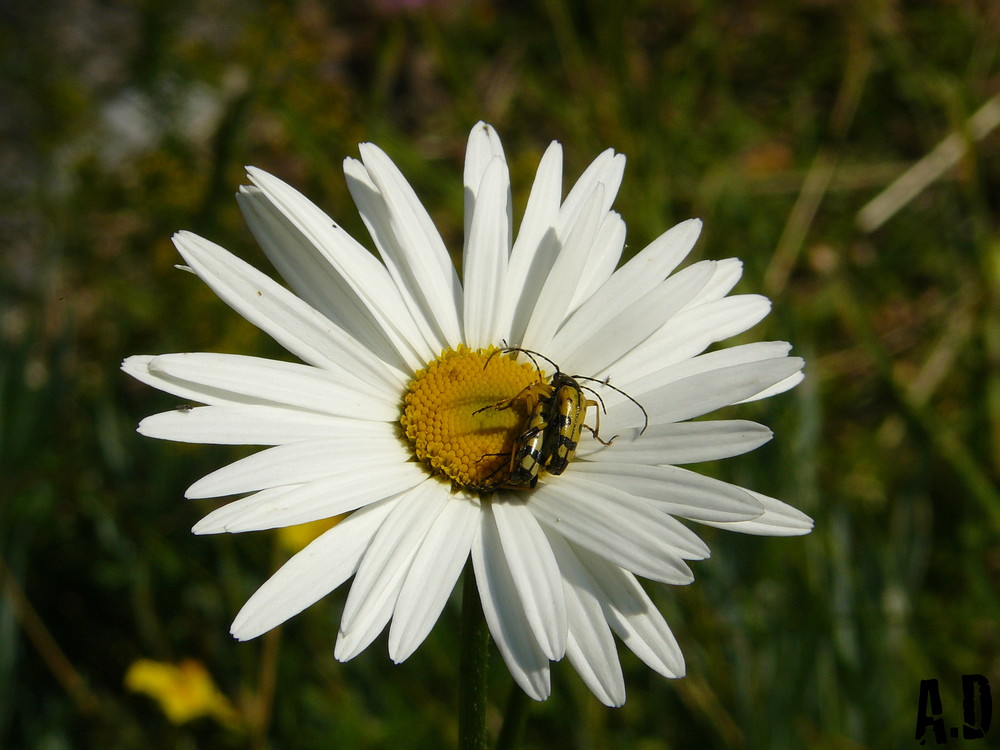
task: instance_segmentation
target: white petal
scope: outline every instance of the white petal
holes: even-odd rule
[[[498,158],[506,162],[501,142],[494,128],[481,120],[471,129],[466,151],[464,166],[464,236],[467,241],[463,251],[467,253],[472,220],[479,191],[487,168],[494,159]],[[511,205],[509,175],[506,180],[506,194],[504,212],[510,221]]]
[[[354,513],[316,539],[287,562],[245,603],[232,624],[231,633],[241,641],[257,637],[297,614],[335,589],[355,573],[361,558],[379,527],[398,501],[389,501],[371,505]]]
[[[631,382],[698,355],[711,344],[746,331],[766,316],[770,309],[770,300],[758,295],[740,295],[684,309],[669,320],[659,329],[607,370],[615,374],[615,383]],[[603,377],[608,373],[600,372],[597,377]]]
[[[349,303],[348,310],[357,310],[358,314],[381,330],[381,334],[373,331],[371,335],[387,337],[397,356],[402,356],[410,370],[433,353],[423,347],[423,341],[385,266],[313,203],[279,179],[255,168],[248,168],[248,175],[258,188],[245,189],[238,197],[252,229],[255,223],[272,239],[269,258],[289,256],[283,265],[292,266],[300,278],[300,285],[313,289],[313,294],[326,299],[326,304],[342,310]],[[288,278],[281,265],[275,263],[282,275]],[[261,240],[266,253],[269,246]],[[293,260],[289,254],[298,250]]]
[[[645,394],[667,388],[672,384],[715,370],[751,363],[782,359],[788,356],[791,346],[785,342],[754,342],[747,344],[725,348],[688,358],[649,373],[637,379],[632,379],[632,372],[621,368],[620,363],[615,366],[615,372],[623,376],[620,380],[616,375],[614,383],[625,387],[630,395],[644,403],[646,398]],[[596,385],[606,408],[624,406],[628,400],[622,393]],[[732,403],[742,403],[760,398],[762,393],[766,393],[777,387],[792,384],[801,366],[801,361],[798,367],[792,367],[793,374],[775,384],[767,383],[768,387],[745,398],[738,399]],[[637,407],[633,404],[625,408],[633,410]]]
[[[604,311],[591,307],[589,315],[575,316],[559,333],[553,343],[553,356],[572,372],[596,373],[608,368],[658,330],[701,290],[712,275],[714,263],[709,260],[694,265],[667,279],[641,297],[629,295],[633,302],[612,318],[607,318]]]
[[[647,411],[650,424],[681,421],[702,415],[749,397],[793,374],[803,366],[801,358],[780,357],[772,359],[728,366],[689,376],[640,395],[637,399]],[[611,434],[643,425],[643,415],[630,401],[609,406],[605,421]]]
[[[461,342],[461,323],[459,316],[462,306],[462,290],[454,265],[438,232],[413,190],[395,165],[382,150],[370,143],[360,145],[362,160],[372,181],[378,189],[385,203],[388,213],[389,226],[396,240],[394,250],[398,250],[396,261],[405,278],[412,281],[411,287],[422,301],[440,330],[447,344],[453,347]]]
[[[599,210],[604,194],[604,185],[598,184],[585,203],[580,218],[564,241],[558,256],[552,266],[527,325],[524,336],[524,342],[527,347],[536,350],[546,350],[565,316],[581,277],[583,264],[593,243],[601,218]]]
[[[247,369],[254,368],[258,379],[282,379],[287,372],[291,378],[304,378],[311,383],[319,383],[321,388],[326,388],[328,383],[335,383],[332,388],[340,389],[352,386],[368,399],[381,402],[394,401],[398,386],[388,391],[377,384],[366,383],[353,376],[334,379],[328,371],[303,365],[259,358],[212,353],[182,353],[165,355],[137,355],[126,358],[122,365],[122,370],[144,383],[181,398],[216,405],[240,406],[259,405],[276,406],[262,403],[262,393],[248,394],[254,384],[244,377]],[[370,411],[361,417],[371,419]],[[279,382],[278,392],[283,388]],[[257,388],[268,386],[257,384]]]
[[[148,437],[184,442],[235,445],[277,445],[344,434],[354,434],[367,437],[381,434],[385,423],[353,419],[272,406],[242,405],[228,406],[186,407],[150,416],[140,422],[138,432]]]
[[[721,349],[696,356],[663,368],[656,373],[630,383],[630,387],[642,392],[657,388],[690,376],[704,373],[720,368],[754,362],[784,358],[788,356],[792,346],[786,342],[775,342],[755,342]]]
[[[699,220],[691,219],[675,226],[655,240],[614,273],[594,294],[575,311],[569,321],[563,326],[554,342],[554,356],[561,358],[580,347],[594,329],[600,327],[620,314],[636,300],[643,297],[657,287],[690,251],[700,232],[702,224]],[[576,368],[574,372],[584,372],[583,368]]]
[[[550,693],[549,663],[537,642],[524,615],[492,513],[484,512],[481,516],[482,522],[474,539],[471,550],[477,585],[486,621],[495,642],[515,682],[534,700],[543,701]]]
[[[542,651],[549,659],[560,660],[565,654],[567,624],[562,578],[550,545],[544,533],[522,499],[504,492],[490,504],[510,573],[528,623]]]
[[[567,656],[580,676],[599,700],[607,706],[621,706],[625,700],[625,689],[624,680],[613,637],[604,614],[600,599],[600,588],[578,559],[572,549],[559,534],[548,532],[549,541],[556,556],[565,582],[565,593],[569,630],[567,645]]]
[[[613,203],[622,180],[626,160],[624,154],[615,154],[613,149],[606,149],[587,168],[570,191],[561,207],[557,232],[560,238],[564,240],[577,230],[578,223],[586,218],[589,212],[595,212],[600,226]],[[590,207],[590,198],[599,185],[601,186],[601,200],[594,206]]]
[[[363,164],[355,159],[347,158],[344,162],[344,171],[349,190],[353,199],[396,289],[396,293],[402,301],[419,333],[419,340],[414,342],[414,348],[436,353],[447,347],[442,331],[433,318],[433,311],[427,307],[417,283],[412,278],[393,228],[388,207],[384,198]]]
[[[194,483],[184,495],[190,499],[201,499],[249,492],[291,484],[300,484],[341,472],[351,467],[382,466],[406,462],[410,454],[393,432],[393,425],[385,423],[370,423],[382,425],[386,434],[376,437],[359,436],[349,432],[328,438],[281,445],[258,452],[215,471]]]
[[[796,536],[809,533],[813,527],[812,519],[800,511],[778,500],[750,490],[745,490],[762,504],[765,513],[752,520],[728,523],[702,522],[708,525],[731,531],[754,535],[769,536]]]
[[[748,491],[731,484],[672,466],[648,466],[624,463],[619,464],[580,462],[573,466],[576,473],[600,483],[648,500],[656,507],[670,514],[697,521],[730,522],[758,519],[764,511],[763,507]]]
[[[576,291],[568,307],[568,314],[574,311],[602,285],[607,281],[617,266],[624,248],[626,236],[626,225],[617,212],[609,211],[605,216],[583,267]]]
[[[398,418],[398,393],[389,393],[385,388],[375,387],[354,377],[335,376],[318,368],[299,364],[242,355],[203,353],[182,353],[156,356],[149,363],[149,372],[166,380],[180,380],[185,387],[195,389],[197,399],[209,405],[243,404],[292,406],[332,415],[388,422]]]
[[[730,292],[742,276],[743,264],[739,259],[729,258],[715,261],[715,270],[712,278],[695,298],[688,303],[688,307],[694,307],[705,303],[722,299]]]
[[[165,392],[187,400],[200,401],[204,394],[197,386],[170,378],[165,377],[161,374],[150,371],[149,365],[158,355],[133,355],[125,359],[122,364],[121,369],[139,381]]]
[[[426,472],[413,463],[405,463],[374,470],[370,467],[357,467],[301,485],[267,489],[228,504],[214,511],[197,523],[192,530],[195,534],[232,533],[277,528],[309,522],[338,515],[410,489],[427,480]]]
[[[448,492],[440,482],[430,480],[405,494],[392,513],[379,530],[364,555],[345,605],[335,650],[335,657],[342,662],[354,657],[375,639],[388,622],[412,560],[443,506],[451,500]]]
[[[739,403],[745,403],[764,399],[787,391],[799,384],[804,378],[804,373],[798,372],[781,381],[753,396],[743,400]]]
[[[257,188],[243,186],[236,197],[249,228],[270,261],[297,295],[315,309],[333,321],[387,363],[391,362],[397,370],[412,369],[390,342],[385,331],[374,319],[371,313],[346,282],[317,250],[316,245]],[[325,226],[333,227],[329,220]]]
[[[602,603],[608,623],[633,653],[652,669],[669,678],[682,677],[685,672],[683,655],[667,623],[633,575],[609,562],[592,552],[573,545],[574,551],[601,588],[598,598]]]
[[[579,472],[569,472],[551,483],[537,486],[529,507],[542,524],[577,545],[587,548],[611,561],[647,578],[673,584],[688,584],[694,579],[683,559],[701,559],[709,556],[709,550],[693,533],[673,518],[654,507],[647,501],[573,475]]]
[[[173,237],[175,246],[194,271],[225,302],[250,322],[270,335],[287,350],[309,364],[349,376],[360,376],[369,381],[383,383],[390,387],[397,387],[403,381],[401,373],[390,368],[369,350],[327,318],[271,279],[217,245],[189,232],[179,232]]]
[[[518,233],[511,250],[501,303],[501,312],[498,318],[499,335],[513,345],[520,344],[532,311],[560,247],[555,228],[558,218],[561,199],[562,150],[559,142],[552,142],[541,159]]]
[[[473,349],[485,347],[494,342],[509,248],[509,224],[507,218],[506,207],[509,191],[509,179],[506,162],[497,156],[490,164],[486,171],[475,201],[467,247],[464,257],[465,308],[464,312],[465,344]]]
[[[479,525],[481,510],[478,499],[453,497],[445,504],[413,559],[397,600],[389,633],[389,653],[394,662],[399,663],[408,658],[427,636],[440,615],[469,556],[472,543]]]
[[[611,446],[603,446],[595,440],[582,443],[576,457],[596,462],[617,462],[674,465],[722,459],[749,452],[769,441],[773,434],[766,426],[743,420],[715,420],[711,421],[669,423],[651,426],[639,436],[639,428],[632,428],[619,435]]]

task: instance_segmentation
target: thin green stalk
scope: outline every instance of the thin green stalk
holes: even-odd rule
[[[489,654],[489,631],[485,621],[472,565],[469,560],[464,573],[461,625],[460,633],[461,641],[459,699],[459,749],[464,750],[486,750],[488,739],[486,720],[488,658]]]

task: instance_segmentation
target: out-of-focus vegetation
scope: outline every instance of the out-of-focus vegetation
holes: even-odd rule
[[[453,248],[461,247],[461,167],[467,130],[480,117],[497,126],[510,160],[517,205],[522,206],[539,156],[551,138],[563,141],[570,179],[608,145],[630,159],[619,199],[633,252],[678,220],[697,215],[707,222],[696,256],[745,260],[744,290],[771,295],[775,310],[752,338],[789,339],[808,360],[808,380],[788,395],[731,411],[773,426],[777,438],[758,452],[703,469],[794,503],[817,519],[813,535],[794,539],[747,538],[703,529],[715,556],[695,565],[696,583],[687,588],[649,587],[685,648],[689,676],[663,681],[622,649],[630,698],[619,711],[600,707],[566,663],[554,666],[553,698],[531,708],[524,742],[537,748],[900,748],[913,746],[919,680],[939,678],[948,725],[961,725],[960,674],[983,673],[1000,686],[1000,493],[1000,205],[1000,130],[984,136],[968,119],[1000,90],[1000,5],[989,1],[851,1],[501,2],[132,2],[7,0],[0,15],[0,571],[0,748],[419,748],[452,746],[456,735],[457,613],[449,609],[425,644],[401,667],[391,665],[382,640],[346,665],[331,656],[343,594],[336,594],[256,643],[237,644],[226,631],[241,603],[288,554],[271,533],[195,539],[187,530],[210,506],[182,499],[187,484],[238,454],[228,448],[157,443],[134,434],[136,420],[177,403],[121,374],[117,365],[126,354],[205,350],[286,356],[190,275],[176,271],[171,232],[193,229],[265,268],[232,198],[247,164],[261,165],[304,191],[360,239],[366,236],[345,188],[340,163],[362,140],[380,143],[407,174]],[[169,663],[200,661],[241,716],[235,724],[202,719],[174,726],[152,699],[124,688],[129,665],[143,658]],[[874,229],[857,221],[861,208],[954,132],[955,166],[927,172],[927,185]],[[492,676],[493,718],[499,720],[510,681],[497,657]]]

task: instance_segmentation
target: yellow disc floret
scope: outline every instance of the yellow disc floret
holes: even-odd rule
[[[417,372],[407,388],[400,422],[417,458],[437,474],[445,476],[461,487],[473,490],[502,483],[508,473],[512,452],[528,416],[528,406],[515,398],[525,387],[538,382],[544,376],[528,363],[517,363],[513,357],[498,354],[496,348],[474,351],[461,345],[457,350],[447,349],[425,368]],[[488,408],[502,404],[505,408]]]

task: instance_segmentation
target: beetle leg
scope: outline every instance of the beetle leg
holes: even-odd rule
[[[598,435],[599,426],[598,424],[598,429],[593,428],[588,425],[583,425],[583,428],[591,432],[594,438],[604,446],[610,446],[619,435],[615,435],[610,438],[611,439],[605,440]]]
[[[516,394],[508,399],[504,399],[480,408],[474,411],[473,415],[489,410],[495,410],[499,411],[512,408],[512,406],[516,401],[523,400],[527,401],[527,410],[531,413],[540,394],[547,385],[543,382],[538,383],[534,383],[523,388]]]
[[[599,433],[600,427],[600,417],[601,409],[595,409],[596,414],[597,424],[596,428],[591,427],[588,425],[584,424],[583,428],[588,430],[598,442],[605,446],[610,446],[619,435],[616,435],[606,441],[600,437]],[[585,409],[588,409],[592,406],[597,406],[598,402],[591,400],[587,400],[585,403]]]

